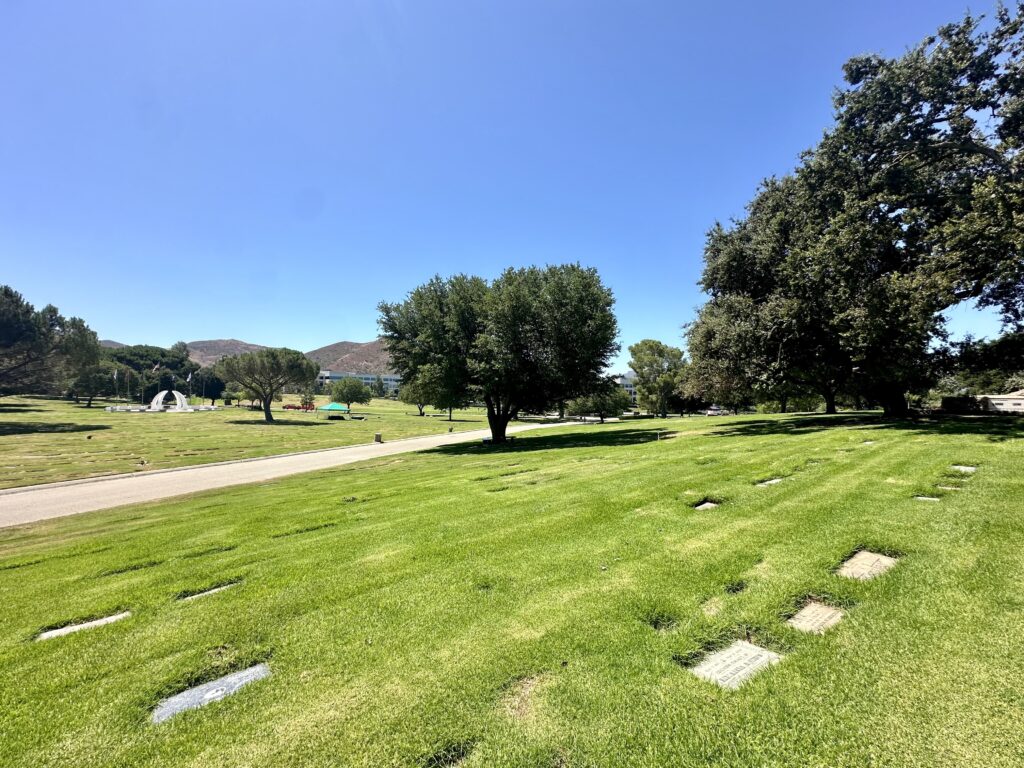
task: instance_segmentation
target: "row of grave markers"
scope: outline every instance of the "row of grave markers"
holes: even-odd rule
[[[690,670],[698,677],[728,689],[736,689],[759,672],[781,661],[782,655],[745,640],[738,640],[725,648],[708,655]],[[820,635],[840,622],[845,614],[841,609],[816,601],[811,601],[787,621],[788,625],[799,631]],[[894,567],[898,562],[897,558],[862,549],[843,562],[836,572],[838,576],[865,581],[879,576]],[[977,468],[969,465],[952,465],[952,469],[963,474],[973,474]],[[778,478],[757,484],[763,486],[782,481]],[[695,508],[711,508],[703,504]]]
[[[781,661],[782,655],[745,640],[738,640],[725,648],[710,654],[691,670],[696,676],[729,689],[736,689],[759,672]],[[271,672],[267,663],[259,663],[181,692],[160,701],[151,716],[152,722],[160,723],[183,711],[201,707],[235,693],[247,684],[269,676]],[[842,620],[844,612],[840,609],[818,601],[810,601],[786,622],[796,630],[815,634],[823,634]],[[870,580],[888,571],[898,563],[896,558],[862,549],[846,560],[836,572],[838,576],[860,580]],[[123,611],[116,614],[80,623],[63,626],[39,633],[34,640],[42,641],[113,623],[131,616],[131,611]],[[241,582],[232,582],[179,598],[184,603],[229,589]],[[973,474],[977,467],[966,465],[952,465],[953,469],[964,474]],[[781,482],[782,478],[773,478],[757,484],[765,487]],[[710,509],[719,505],[706,500],[695,509]]]
[[[181,712],[197,708],[224,698],[251,682],[262,679],[270,675],[269,666],[264,662],[245,669],[234,672],[209,682],[193,687],[162,700],[152,712],[151,719],[153,723],[160,723]],[[67,625],[38,633],[34,639],[39,642],[102,626],[122,620],[131,616],[131,611],[123,611],[118,613],[88,621]],[[240,580],[216,586],[193,594],[187,594],[177,598],[182,602],[188,602],[227,590],[241,583]]]

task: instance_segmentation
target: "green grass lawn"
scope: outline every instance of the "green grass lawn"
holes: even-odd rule
[[[101,475],[176,467],[371,442],[379,430],[387,440],[416,436],[487,427],[486,417],[482,409],[459,410],[448,423],[446,413],[420,418],[414,406],[383,399],[375,400],[368,406],[353,406],[354,414],[366,416],[366,420],[327,420],[312,413],[281,410],[284,403],[298,400],[292,396],[274,407],[276,423],[267,425],[261,411],[230,407],[216,412],[170,413],[106,413],[100,400],[90,408],[59,399],[7,397],[0,399],[0,488],[19,486]]]
[[[0,532],[0,763],[6,766],[724,766],[1021,766],[1024,752],[1024,422],[964,420],[914,424],[843,416],[702,418],[565,428],[521,436],[510,449],[458,446],[161,503],[57,520]],[[696,678],[687,667],[738,637],[782,653],[782,661],[733,692]],[[149,715],[160,698],[261,660],[273,674],[224,700],[153,726]],[[784,622],[810,595],[846,609],[846,619],[823,636],[802,635]],[[833,569],[864,547],[899,557],[897,567],[871,582],[841,579]],[[33,642],[44,627],[131,610],[130,619],[64,637]],[[234,588],[184,603],[175,596],[232,580]],[[977,465],[972,476],[953,473],[950,464]],[[708,512],[692,509],[704,497],[721,502]],[[777,475],[784,481],[763,489],[754,483]],[[939,495],[939,503],[915,502],[915,494]],[[654,440],[655,428],[674,430],[668,439]]]

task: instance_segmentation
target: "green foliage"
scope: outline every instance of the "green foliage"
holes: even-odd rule
[[[100,361],[100,349],[96,335],[80,318],[64,318],[52,304],[38,311],[10,286],[0,286],[0,396],[24,392],[49,393],[59,390],[65,382],[81,374]]]
[[[386,389],[384,381],[381,375],[377,375],[371,388],[372,393],[376,397],[384,397],[386,393]]]
[[[597,392],[569,401],[567,408],[569,414],[579,416],[594,415],[599,417],[602,424],[607,416],[618,416],[631,407],[631,400],[628,393],[614,382],[611,381],[601,387]]]
[[[817,391],[832,412],[838,395],[845,392],[877,401],[891,414],[907,410],[906,392],[923,392],[932,381],[934,343],[944,338],[942,311],[963,300],[976,299],[983,306],[999,306],[1008,322],[1024,319],[1024,262],[1022,244],[1021,104],[1019,90],[1024,21],[1000,10],[994,30],[982,32],[972,17],[946,27],[904,56],[889,60],[871,56],[850,60],[845,70],[849,85],[835,96],[836,123],[790,178],[766,181],[748,208],[747,216],[728,229],[717,225],[708,234],[702,285],[713,297],[690,330],[690,355],[698,372],[697,385],[711,391],[744,390],[761,399]]]
[[[418,410],[419,416],[423,416],[426,404],[427,406],[430,400],[428,388],[424,386],[419,378],[408,379],[403,381],[399,391],[399,400],[404,403],[415,406]]]
[[[115,394],[116,383],[114,379],[114,374],[118,369],[115,363],[109,360],[101,360],[92,365],[86,366],[80,370],[70,386],[70,393],[77,399],[81,397],[86,398],[86,407],[91,407],[94,397],[101,396],[110,396]]]
[[[369,404],[373,396],[372,390],[359,380],[354,378],[344,378],[332,384],[330,397],[333,402],[343,403],[351,409],[351,404]]]
[[[508,422],[522,411],[540,411],[555,403],[592,392],[601,383],[604,369],[618,348],[612,296],[595,271],[573,264],[540,268],[508,269],[490,285],[481,278],[460,275],[445,279],[438,277],[412,291],[406,301],[398,304],[380,303],[380,326],[392,360],[404,382],[416,380],[434,406],[451,409],[476,399],[485,402],[493,441],[503,442]]]
[[[225,358],[220,362],[220,369],[228,380],[238,383],[245,391],[248,399],[262,402],[265,420],[270,423],[274,420],[271,411],[272,402],[281,394],[286,386],[292,385],[303,387],[312,384],[318,372],[317,367],[300,352],[285,348],[270,348]]]
[[[681,350],[652,339],[646,339],[629,346],[631,357],[629,365],[636,375],[635,385],[637,390],[639,405],[650,412],[666,416],[673,398],[679,389],[686,369],[686,364]]]

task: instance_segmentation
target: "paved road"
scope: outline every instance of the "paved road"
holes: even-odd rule
[[[118,475],[0,490],[0,528],[137,503],[153,501],[211,489],[264,481],[290,475],[334,467],[364,460],[423,450],[441,446],[480,440],[489,434],[489,430],[473,430],[393,441],[197,466]],[[508,427],[508,433],[513,434],[558,424],[527,424]]]

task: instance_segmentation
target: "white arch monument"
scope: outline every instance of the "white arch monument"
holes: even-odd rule
[[[149,411],[190,412],[194,410],[188,403],[184,395],[180,392],[176,390],[171,392],[175,401],[174,407],[166,407],[163,402],[168,394],[168,390],[161,390],[153,399],[148,409]]]

